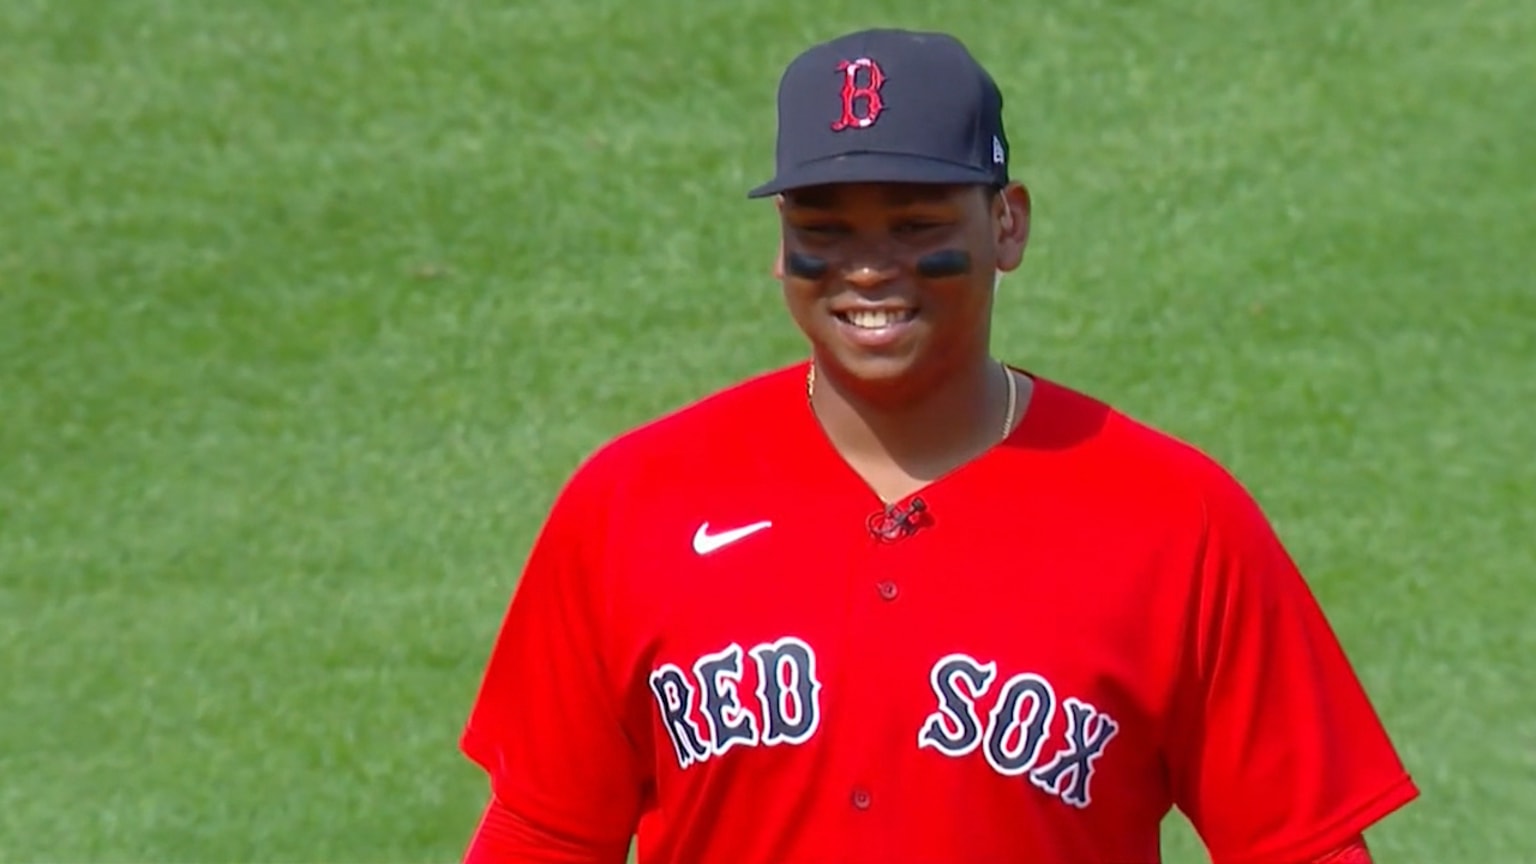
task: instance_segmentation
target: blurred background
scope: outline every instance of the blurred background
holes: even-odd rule
[[[769,274],[777,231],[770,204],[744,198],[772,169],[775,85],[785,63],[810,43],[876,24],[946,30],[964,39],[1003,86],[1016,173],[1035,193],[1033,246],[999,295],[998,354],[1086,391],[1212,452],[1256,493],[1310,578],[1425,794],[1371,837],[1382,862],[1536,861],[1536,197],[1536,7],[1523,0],[1400,0],[971,2],[764,0],[689,4],[664,0],[196,0],[5,0],[0,5],[0,860],[19,862],[444,862],[459,856],[486,794],[484,778],[456,752],[457,737],[523,557],[557,488],[580,458],[610,436],[754,372],[804,356]],[[1168,861],[1204,860],[1178,817],[1169,820]]]

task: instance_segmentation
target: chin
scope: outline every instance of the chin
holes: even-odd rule
[[[845,381],[873,385],[898,383],[913,379],[915,371],[921,368],[917,357],[907,353],[873,353],[847,349],[844,345],[839,348],[821,353],[823,366],[834,366],[832,372]]]

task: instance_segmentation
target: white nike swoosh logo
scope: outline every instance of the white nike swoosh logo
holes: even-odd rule
[[[730,530],[712,534],[708,522],[703,523],[698,529],[693,538],[693,548],[696,553],[702,556],[770,527],[772,523],[768,521],[761,521]]]

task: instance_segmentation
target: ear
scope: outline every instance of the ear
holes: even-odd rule
[[[1029,238],[1032,202],[1028,190],[1022,183],[1014,182],[1005,187],[993,200],[993,218],[998,270],[1004,272],[1011,271],[1019,267]]]

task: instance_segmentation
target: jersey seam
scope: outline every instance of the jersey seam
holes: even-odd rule
[[[614,608],[615,593],[610,582],[612,571],[610,564],[611,537],[614,530],[614,499],[618,496],[621,482],[627,483],[630,479],[627,475],[616,477],[610,466],[600,478],[601,484],[589,490],[581,508],[590,525],[602,525],[601,535],[586,542],[573,537],[579,548],[578,559],[583,566],[595,566],[596,573],[587,574],[587,590],[601,593],[601,597],[591,597],[593,619],[591,623],[598,629],[590,636],[599,643],[591,647],[593,660],[597,667],[604,706],[623,737],[636,767],[645,775],[649,761],[627,723],[630,718],[627,702],[622,691],[616,693],[612,686],[616,682],[607,649],[615,629],[612,625],[618,614]],[[601,519],[593,519],[593,510],[601,513]]]
[[[1191,596],[1185,603],[1186,614],[1176,655],[1176,675],[1173,696],[1175,717],[1182,711],[1182,701],[1190,696],[1184,691],[1192,685],[1185,678],[1183,672],[1193,660],[1195,667],[1194,687],[1197,694],[1204,692],[1204,672],[1198,661],[1198,643],[1201,632],[1205,566],[1210,547],[1211,520],[1208,497],[1202,492],[1198,497],[1200,508],[1201,529],[1191,574]],[[1164,751],[1168,750],[1178,737],[1172,728],[1164,728]]]

